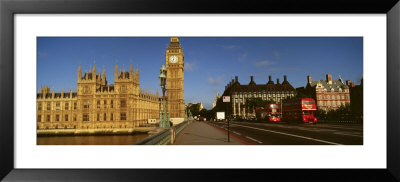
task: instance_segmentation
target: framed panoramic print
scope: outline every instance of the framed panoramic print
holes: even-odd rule
[[[243,2],[126,1],[58,1],[0,1],[1,25],[1,107],[0,114],[1,165],[0,178],[7,181],[159,181],[167,179],[172,181],[199,181],[271,179],[275,181],[349,181],[400,181],[398,92],[399,72],[399,25],[400,7],[397,1],[378,2],[336,1],[306,1],[301,3],[289,1]]]

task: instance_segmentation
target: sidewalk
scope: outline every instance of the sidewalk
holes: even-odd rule
[[[243,143],[242,143],[231,136],[230,138],[230,142],[227,141],[227,134],[203,122],[195,121],[189,125],[184,129],[181,132],[177,137],[175,142],[174,145],[243,145]]]

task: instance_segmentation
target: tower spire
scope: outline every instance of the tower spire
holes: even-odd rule
[[[102,75],[102,79],[106,80],[104,79],[106,79],[106,75],[104,66],[103,65]]]
[[[118,64],[116,64],[115,67],[114,77],[114,81],[117,81],[118,79]]]
[[[92,79],[95,80],[96,80],[97,73],[96,70],[95,60],[94,62],[93,71],[92,75]]]
[[[78,79],[77,77],[78,81],[81,80],[82,76],[82,71],[81,66],[79,63],[78,72]]]

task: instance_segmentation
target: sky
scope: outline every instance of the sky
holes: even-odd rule
[[[269,74],[275,83],[277,78],[282,82],[284,74],[294,88],[307,86],[307,75],[311,75],[312,80],[325,80],[326,74],[332,74],[332,79],[337,80],[340,74],[343,80],[350,80],[359,85],[363,74],[363,37],[358,37],[179,37],[185,58],[184,87],[185,103],[193,103],[202,102],[205,108],[211,109],[216,93],[222,94],[228,82],[238,76],[240,84],[249,84],[250,76],[254,76],[254,81],[258,84],[267,84]],[[82,75],[96,65],[97,73],[101,73],[104,67],[106,71],[106,77],[109,84],[114,84],[114,68],[117,63],[120,70],[129,70],[129,65],[133,64],[134,70],[139,67],[140,77],[140,88],[155,93],[160,88],[158,80],[159,71],[162,64],[165,64],[165,53],[170,41],[169,37],[37,37],[37,90],[39,94],[41,86],[48,86],[56,92],[67,91],[71,89],[76,93],[78,65],[82,65]]]

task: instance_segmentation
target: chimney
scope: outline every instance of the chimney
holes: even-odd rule
[[[326,81],[329,83],[327,84],[332,84],[332,75],[331,74],[327,74],[326,77]]]
[[[250,76],[251,80],[252,83],[253,81],[253,76]]]
[[[279,78],[277,78],[277,84],[281,84],[279,82]]]
[[[310,75],[308,75],[307,78],[307,82],[311,84],[312,80]]]
[[[284,82],[287,82],[287,77],[288,76],[284,75]]]
[[[353,81],[351,84],[351,87],[355,87],[355,83]]]
[[[351,81],[350,80],[346,80],[346,85],[350,86],[351,85]]]
[[[238,76],[235,76],[235,82],[238,82]]]
[[[269,75],[269,82],[273,81],[271,79],[271,75]]]

